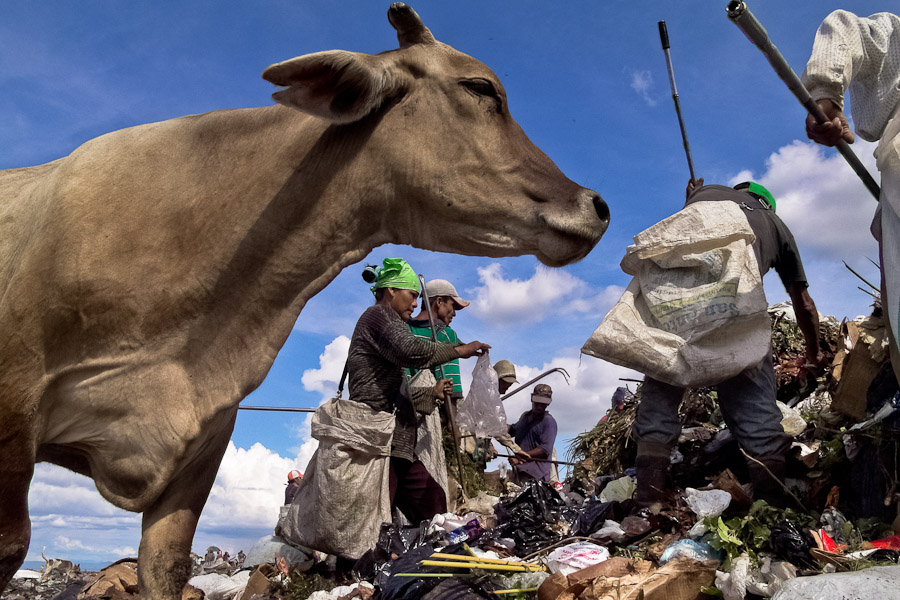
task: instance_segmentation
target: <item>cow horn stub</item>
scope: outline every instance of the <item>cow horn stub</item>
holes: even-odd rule
[[[388,14],[388,18],[391,25],[396,30],[400,48],[404,48],[416,44],[432,44],[436,42],[434,36],[424,24],[418,14],[409,6],[403,2],[395,2],[389,7]]]

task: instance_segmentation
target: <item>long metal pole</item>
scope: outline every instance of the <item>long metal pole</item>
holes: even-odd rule
[[[778,75],[798,100],[815,119],[820,124],[827,122],[828,118],[815,101],[813,101],[808,91],[780,52],[769,39],[766,31],[742,0],[731,0],[726,9],[728,17],[765,56]],[[880,197],[880,187],[850,147],[844,140],[840,140],[835,146],[877,201]]]
[[[660,38],[666,61],[671,91],[674,104],[677,115],[690,174],[691,181],[695,182],[696,180],[692,158],[684,121],[681,109],[679,96],[677,90],[672,62],[669,48],[670,48],[669,40],[665,21],[659,21],[658,25]]]
[[[513,390],[507,393],[499,398],[503,401],[534,383],[555,372],[561,372],[568,385],[568,379],[570,376],[564,368],[553,368],[544,372]]]
[[[451,428],[451,437],[453,439],[459,478],[459,483],[462,489],[463,497],[466,498],[465,483],[460,444],[455,412],[449,397],[445,397],[445,409],[448,421]],[[427,294],[424,276],[420,273],[418,276],[421,289],[421,295],[424,307],[428,315],[431,329],[432,341],[438,343],[437,337],[436,321],[431,309],[430,300]],[[443,379],[445,375],[441,364],[437,367],[439,376]]]
[[[269,411],[276,412],[293,412],[314,413],[318,409],[312,408],[277,407],[257,406],[239,406],[238,409],[241,410]]]

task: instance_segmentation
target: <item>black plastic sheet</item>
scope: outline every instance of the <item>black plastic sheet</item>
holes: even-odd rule
[[[799,567],[817,569],[818,567],[809,550],[817,545],[809,533],[798,529],[794,524],[788,521],[784,521],[770,528],[771,536],[770,540],[774,554],[780,559],[788,561]]]
[[[516,543],[516,555],[524,556],[562,539],[569,535],[570,524],[578,517],[578,510],[567,506],[562,497],[553,486],[545,482],[532,480],[526,483],[522,491],[515,499],[495,505],[495,512],[499,522],[498,526],[484,535],[491,537],[509,537]]]

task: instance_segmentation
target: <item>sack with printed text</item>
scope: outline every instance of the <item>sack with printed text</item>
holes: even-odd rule
[[[752,246],[755,236],[741,208],[733,202],[696,202],[637,235],[621,263],[622,270],[634,277],[623,295],[582,348],[582,352],[643,373],[663,382],[682,387],[700,387],[718,383],[761,361],[770,350],[770,325],[760,272]]]

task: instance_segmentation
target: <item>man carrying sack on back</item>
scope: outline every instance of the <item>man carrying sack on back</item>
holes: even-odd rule
[[[776,404],[776,384],[771,347],[771,332],[761,278],[772,267],[777,271],[791,299],[798,323],[806,342],[806,363],[818,366],[824,361],[818,342],[818,313],[807,291],[807,281],[793,235],[775,213],[775,199],[759,184],[746,182],[731,188],[719,185],[703,186],[703,178],[688,184],[685,209],[636,237],[635,241],[651,232],[645,251],[658,255],[642,261],[627,254],[622,266],[632,265],[636,279],[618,305],[611,311],[583,351],[645,372],[633,435],[637,442],[635,503],[656,513],[664,500],[671,453],[681,431],[678,412],[686,387],[716,386],[723,418],[747,456],[755,498],[782,505],[785,458],[791,442],[781,426],[782,415]],[[725,241],[714,239],[719,232],[730,227],[735,229],[728,242],[743,239],[744,265],[725,278],[717,279],[741,253],[741,244],[721,253]],[[643,363],[621,355],[631,343],[649,345]],[[701,222],[710,230],[706,237],[691,228]],[[644,321],[626,324],[626,314],[639,314]],[[623,312],[616,311],[628,297],[634,300]],[[680,288],[677,297],[666,297],[667,290]],[[640,256],[640,244],[631,247],[628,252]],[[728,328],[743,319],[752,325]],[[692,239],[690,246],[678,248],[684,238]],[[608,346],[597,353],[591,343]],[[744,306],[751,295],[755,297],[751,307]],[[616,344],[597,340],[610,337]],[[659,367],[670,363],[671,371]],[[706,330],[701,324],[708,316]]]

